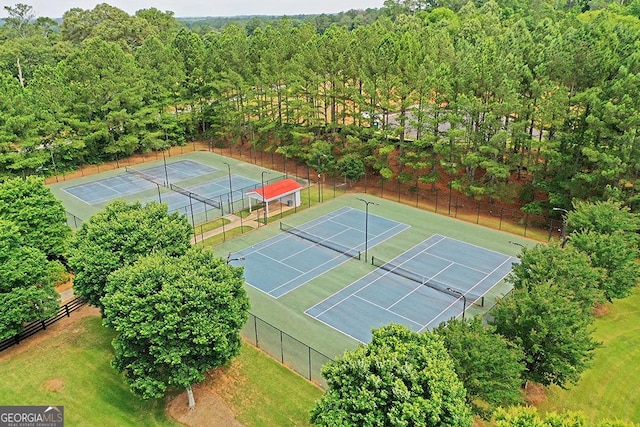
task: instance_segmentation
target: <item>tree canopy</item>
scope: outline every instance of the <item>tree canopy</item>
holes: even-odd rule
[[[37,320],[43,320],[54,314],[58,310],[60,297],[55,289],[56,264],[48,262],[46,256],[41,250],[24,245],[24,238],[18,227],[13,223],[4,219],[0,219],[0,307],[0,340],[14,336],[22,330],[25,323]]]
[[[576,382],[582,373],[589,365],[594,349],[599,345],[592,339],[590,326],[593,322],[593,317],[580,303],[560,290],[555,283],[548,281],[529,288],[514,289],[510,296],[501,300],[491,311],[492,323],[498,333],[519,346],[524,354],[525,370],[523,374],[524,379],[544,385],[554,384],[563,387]]]
[[[464,385],[467,392],[467,402],[474,407],[474,411],[485,417],[489,417],[495,408],[502,406],[516,405],[522,402],[522,375],[525,368],[523,362],[523,354],[521,350],[502,336],[496,333],[494,328],[485,326],[479,317],[469,320],[454,319],[441,325],[433,331],[442,338],[446,349],[453,359],[455,372]]]
[[[332,426],[363,426],[378,425],[401,426],[415,425],[434,426],[472,426],[472,418],[465,400],[465,388],[455,374],[453,363],[442,342],[441,338],[431,333],[421,334],[415,333],[399,325],[389,325],[373,331],[372,341],[351,351],[324,366],[321,371],[330,387],[311,413],[311,420],[315,425]]]
[[[638,171],[639,54],[640,26],[636,3],[599,2],[517,3],[491,0],[487,2],[450,1],[442,3],[389,1],[379,10],[353,11],[331,16],[250,20],[244,23],[232,20],[214,30],[205,22],[176,20],[172,13],[143,8],[133,16],[105,3],[88,10],[74,8],[65,13],[61,23],[38,17],[30,6],[5,7],[9,16],[0,34],[0,174],[52,174],[88,162],[99,162],[200,138],[252,146],[259,150],[284,152],[300,161],[314,163],[317,143],[329,146],[327,156],[343,175],[361,176],[361,165],[353,161],[356,154],[368,174],[403,183],[448,186],[473,198],[528,203],[527,212],[551,212],[552,207],[570,208],[573,200],[605,200],[612,194],[635,210],[639,204],[636,190]]]
[[[603,269],[593,265],[592,259],[586,252],[580,251],[571,245],[563,247],[552,243],[548,245],[539,244],[532,248],[523,250],[520,256],[520,262],[513,265],[512,271],[508,279],[516,289],[531,289],[540,284],[552,283],[564,296],[576,302],[589,314],[596,304],[604,302],[606,293],[604,289],[604,284],[606,273]]]
[[[13,222],[21,236],[21,243],[25,246],[39,249],[48,257],[52,259],[59,259],[64,257],[71,234],[63,205],[44,184],[44,179],[36,177],[28,177],[24,179],[18,178],[5,180],[0,185],[0,217]]]
[[[231,266],[208,251],[193,248],[181,256],[174,257],[166,253],[150,255],[125,266],[109,275],[102,303],[104,307],[104,324],[119,332],[113,343],[115,355],[112,365],[123,374],[132,391],[145,399],[163,397],[170,387],[188,389],[191,398],[191,385],[201,381],[208,370],[225,364],[239,353],[241,342],[239,331],[246,321],[249,301],[244,289],[243,268]],[[190,406],[196,405],[190,398]]]
[[[191,226],[186,217],[177,213],[169,213],[167,205],[153,202],[143,206],[140,202],[130,204],[120,201],[115,201],[86,221],[76,233],[71,244],[69,264],[75,274],[74,283],[74,292],[95,306],[102,307],[100,299],[104,296],[107,278],[110,273],[134,262],[139,258],[152,253],[163,253],[169,256],[179,256],[184,254],[190,246]]]

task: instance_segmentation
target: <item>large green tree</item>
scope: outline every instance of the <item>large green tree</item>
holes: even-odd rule
[[[490,416],[491,412],[498,407],[518,404],[522,402],[522,374],[525,368],[523,361],[523,353],[518,347],[495,332],[495,328],[485,326],[479,318],[468,320],[455,319],[443,324],[433,331],[442,338],[445,345],[454,362],[454,369],[467,390],[467,400],[472,406],[476,412],[484,417]]]
[[[598,345],[591,337],[590,327],[593,321],[591,314],[585,311],[581,304],[559,290],[554,282],[545,282],[529,288],[514,289],[511,295],[501,300],[490,312],[497,332],[520,347],[523,352],[526,369],[523,375],[524,379],[545,385],[555,384],[563,388],[577,381],[593,356],[593,351]]]
[[[566,221],[567,221],[568,232],[579,231],[591,231],[602,234],[610,234],[616,232],[623,232],[627,234],[632,244],[637,242],[637,233],[640,229],[640,217],[637,213],[631,212],[630,208],[621,202],[613,200],[599,201],[592,202],[575,200],[573,204],[573,208],[567,215]]]
[[[440,337],[432,333],[419,334],[399,325],[389,325],[373,331],[372,341],[352,351],[348,351],[341,357],[323,367],[322,372],[330,387],[312,411],[311,420],[315,425],[330,426],[371,426],[375,425],[396,426],[420,425],[425,426],[472,426],[472,418],[465,399],[465,388],[456,375],[453,362],[446,350]]]
[[[25,179],[16,178],[7,180],[0,184],[0,218],[12,221],[18,228],[25,246],[40,249],[49,259],[57,259],[62,258],[66,250],[68,242],[71,236],[71,231],[67,224],[66,214],[61,202],[56,198],[41,178],[29,177]]]
[[[113,328],[119,333],[113,342],[115,355],[112,365],[124,375],[132,391],[145,399],[163,397],[169,388],[187,388],[190,408],[195,406],[191,385],[203,380],[207,371],[225,364],[239,353],[241,344],[239,332],[247,319],[249,300],[244,289],[243,268],[228,265],[225,260],[216,257],[209,251],[194,248],[181,257],[172,257],[165,254],[150,255],[109,275],[103,302],[106,326]]]
[[[605,274],[600,286],[605,298],[609,301],[618,298],[623,298],[629,295],[632,290],[638,283],[640,279],[640,265],[638,261],[639,252],[637,245],[629,243],[630,239],[635,240],[635,237],[629,237],[629,233],[619,231],[608,234],[602,234],[590,231],[572,233],[568,244],[589,255],[593,265],[603,270]]]
[[[572,246],[561,247],[557,244],[544,245],[540,244],[532,248],[524,249],[520,255],[520,262],[514,265],[509,280],[516,289],[530,289],[540,284],[553,283],[558,292],[580,304],[587,313],[597,304],[605,301],[605,293],[602,288],[605,277],[605,271],[601,268],[593,266],[591,258],[587,254],[576,249]]]
[[[133,263],[140,257],[153,253],[164,253],[170,256],[179,256],[184,254],[190,246],[191,226],[185,216],[168,212],[168,208],[165,204],[151,203],[143,206],[140,202],[130,204],[120,201],[115,201],[84,223],[76,233],[70,249],[69,263],[75,274],[74,283],[74,292],[95,306],[102,307],[100,299],[104,296],[106,280],[109,274],[120,268]]]
[[[22,330],[25,323],[37,320],[43,320],[49,317],[58,310],[60,297],[55,289],[55,264],[48,262],[46,256],[40,249],[24,246],[25,239],[17,226],[13,223],[4,219],[0,219],[0,308],[0,340],[6,338],[14,336]]]

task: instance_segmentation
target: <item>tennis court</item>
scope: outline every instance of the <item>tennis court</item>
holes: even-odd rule
[[[355,258],[360,258],[360,251],[364,249],[365,237],[365,227],[368,231],[367,247],[372,248],[408,228],[409,226],[386,218],[369,214],[367,224],[364,211],[348,207],[344,207],[293,228],[281,223],[281,229],[285,231],[280,234],[234,254],[234,258],[242,258],[247,260],[241,264],[245,266],[245,279],[248,284],[273,297],[278,298],[336,267]]]
[[[192,160],[179,160],[165,165],[144,169],[137,169],[127,168],[129,173],[69,187],[63,188],[63,190],[88,204],[93,205],[107,202],[111,200],[124,197],[133,194],[155,188],[156,184],[164,186],[168,186],[167,179],[171,182],[177,182],[217,172],[217,169]]]
[[[306,314],[361,342],[370,342],[371,330],[392,322],[402,324],[416,331],[422,331],[436,327],[442,322],[462,315],[464,309],[474,302],[481,305],[483,296],[508,275],[516,258],[440,235],[435,234],[391,261],[373,260],[379,268],[307,310]]]
[[[231,188],[234,193],[230,193],[229,181],[228,177],[221,178],[201,184],[180,186],[172,184],[169,186],[173,191],[169,193],[165,193],[161,195],[161,199],[162,203],[166,203],[170,212],[179,211],[190,217],[192,208],[194,215],[207,211],[213,208],[219,209],[224,206],[225,212],[230,212],[231,202],[236,203],[244,198],[243,192],[252,189],[259,187],[261,183],[242,176],[231,175]],[[158,197],[151,197],[142,201],[144,202],[158,201]]]

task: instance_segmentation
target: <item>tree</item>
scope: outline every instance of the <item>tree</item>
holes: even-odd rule
[[[39,249],[23,245],[25,240],[18,227],[13,223],[4,219],[0,219],[0,307],[0,340],[14,336],[22,330],[25,323],[37,320],[43,320],[54,314],[59,307],[59,295],[55,289],[55,267],[61,265],[49,263],[44,253]]]
[[[16,178],[4,181],[0,186],[0,218],[12,221],[18,228],[23,240],[22,245],[39,249],[50,259],[62,259],[72,232],[67,224],[66,214],[62,204],[45,185],[41,178],[33,177],[28,177],[24,179]]]
[[[389,325],[373,331],[372,342],[346,353],[322,368],[322,374],[327,380],[329,389],[311,412],[311,423],[324,426],[370,426],[375,425],[398,426],[418,425],[429,426],[471,426],[472,418],[465,400],[465,388],[456,376],[451,358],[447,352],[440,337],[432,333],[421,334],[415,333],[400,325]]]
[[[189,408],[195,407],[191,385],[203,380],[205,372],[227,363],[240,352],[241,341],[239,333],[247,318],[249,300],[244,289],[243,268],[228,265],[225,260],[215,257],[210,251],[194,248],[180,257],[172,257],[166,254],[153,254],[114,272],[108,278],[105,295],[102,299],[105,317],[104,324],[115,329],[119,333],[113,342],[115,356],[112,365],[123,374],[133,392],[145,399],[162,397],[170,387],[186,388],[189,395]]]
[[[629,207],[625,206],[620,202],[612,200],[591,202],[583,201],[574,201],[573,206],[573,210],[569,211],[566,220],[567,222],[568,232],[579,231],[591,231],[602,234],[610,234],[616,232],[623,232],[627,234],[632,243],[636,243],[637,239],[636,233],[640,230],[640,217],[637,213],[632,213]]]
[[[558,290],[554,282],[545,282],[529,288],[515,289],[511,295],[501,300],[490,312],[493,318],[491,322],[496,328],[496,332],[519,346],[523,350],[526,369],[523,379],[546,385],[554,384],[563,387],[578,380],[580,375],[587,367],[597,345],[590,336],[590,326],[594,319],[580,304]]]
[[[553,283],[559,293],[577,302],[588,313],[596,304],[604,302],[604,292],[602,287],[606,272],[601,268],[592,265],[592,261],[588,255],[571,246],[567,246],[563,248],[556,244],[548,245],[537,245],[532,248],[523,250],[520,256],[520,263],[514,264],[509,280],[516,289],[530,289],[540,284]]]
[[[87,300],[90,304],[102,308],[100,299],[104,296],[104,290],[107,278],[110,273],[134,262],[140,257],[153,253],[164,253],[170,256],[179,256],[184,254],[190,246],[191,226],[186,217],[175,213],[168,213],[168,205],[153,203],[143,206],[138,202],[130,204],[120,201],[115,201],[107,206],[105,210],[96,214],[77,231],[70,250],[69,263],[75,273],[74,284],[74,292]]]
[[[496,411],[494,417],[496,427],[582,427],[588,425],[583,413],[570,411],[563,413],[557,413],[555,412],[547,413],[544,417],[540,415],[535,407],[530,407],[518,406],[505,409],[501,408]],[[622,421],[610,421],[607,420],[596,423],[595,427],[633,427],[635,424]]]
[[[365,168],[364,163],[361,158],[354,154],[350,154],[343,157],[338,161],[336,165],[339,173],[347,179],[351,180],[356,181],[363,177],[365,173]]]
[[[13,30],[20,37],[26,37],[28,28],[31,22],[36,16],[33,10],[33,7],[29,5],[21,3],[17,3],[14,7],[8,6],[4,6],[5,11],[10,15],[4,19],[4,25]]]
[[[522,375],[524,368],[522,351],[495,331],[494,327],[485,327],[479,317],[471,320],[465,320],[455,319],[441,325],[433,331],[441,337],[447,350],[454,361],[454,368],[458,377],[463,383],[467,392],[467,402],[471,404],[475,411],[483,417],[489,415],[499,406],[506,406],[519,404],[522,400]]]
[[[577,232],[572,233],[569,241],[569,245],[586,254],[591,258],[592,265],[603,270],[605,274],[600,286],[605,298],[609,301],[618,298],[623,298],[629,295],[640,279],[640,265],[637,261],[639,255],[637,245],[628,243],[631,239],[635,240],[635,237],[629,237],[629,233],[618,231],[608,234],[601,234],[591,231]]]

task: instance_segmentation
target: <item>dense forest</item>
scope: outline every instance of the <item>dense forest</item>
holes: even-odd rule
[[[522,1],[510,0],[425,2],[404,0],[387,0],[383,8],[338,15],[261,20],[255,17],[215,29],[182,24],[171,13],[145,8],[132,15],[103,3],[90,10],[76,8],[65,12],[61,22],[35,15],[29,5],[6,6],[5,24],[0,28],[0,176],[43,175],[200,139],[217,145],[240,144],[298,159],[320,170],[344,175],[362,165],[369,173],[410,186],[446,186],[478,199],[523,203],[528,212],[545,213],[551,205],[569,207],[574,198],[595,200],[613,198],[639,209],[640,146],[637,142],[640,125],[640,3]]]

